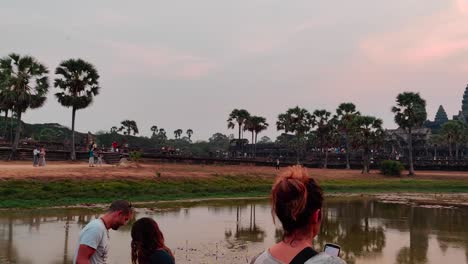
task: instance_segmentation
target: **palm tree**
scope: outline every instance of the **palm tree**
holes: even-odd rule
[[[295,133],[295,140],[296,160],[299,164],[299,159],[302,152],[304,146],[305,136],[308,131],[312,128],[313,124],[312,115],[306,109],[297,107],[288,109],[285,113],[278,115],[278,121],[276,122],[276,126],[278,131],[284,130],[285,133]]]
[[[21,120],[22,114],[29,108],[33,109],[41,107],[45,102],[47,97],[46,96],[49,88],[49,84],[47,75],[48,71],[46,67],[31,56],[23,56],[13,53],[1,59],[0,60],[0,83],[3,83],[4,88],[0,90],[0,99],[13,107],[10,109],[16,113],[18,125],[16,129],[15,137],[12,148],[12,152],[10,159],[16,158],[16,154],[19,142],[21,127]]]
[[[243,126],[250,115],[248,111],[244,109],[234,109],[230,114],[228,120],[227,119],[229,129],[234,129],[235,125],[236,122],[238,126],[238,135],[239,143],[242,138],[241,133]]]
[[[244,122],[243,131],[247,131],[251,132],[251,139],[250,143],[252,144],[253,147],[254,136],[254,126],[252,118],[255,116],[249,116]],[[253,148],[251,150],[253,156]]]
[[[459,146],[464,143],[466,143],[466,140],[468,132],[468,126],[464,123],[458,120],[449,121],[442,125],[440,132],[440,136],[446,141],[449,149],[449,155],[452,159],[453,155],[452,146],[455,145],[455,158],[459,158]]]
[[[189,139],[189,141],[191,141],[191,137],[193,133],[193,130],[191,129],[187,129],[186,133]]]
[[[120,131],[124,131],[124,135],[130,135],[133,131],[133,135],[135,135],[139,133],[139,131],[136,122],[133,120],[125,120],[121,122],[121,127],[117,130]]]
[[[97,71],[93,65],[81,59],[70,59],[60,63],[60,64],[56,69],[55,74],[61,76],[55,79],[54,86],[64,91],[55,94],[60,104],[65,107],[72,109],[72,143],[71,160],[76,160],[75,145],[75,123],[76,111],[82,109],[87,108],[93,101],[94,96],[98,95],[100,89],[98,81],[99,76]]]
[[[259,133],[267,129],[269,125],[266,121],[266,119],[265,117],[257,116],[253,116],[248,119],[249,129],[250,130],[253,132],[254,136],[254,138],[252,140],[252,144],[254,144],[254,152],[253,150],[254,158],[256,155],[256,151],[257,137]]]
[[[407,92],[398,94],[396,101],[397,105],[392,108],[392,112],[396,114],[394,118],[396,124],[407,132],[408,136],[409,160],[409,174],[410,176],[414,175],[413,155],[412,136],[412,132],[415,127],[420,127],[427,118],[426,105],[425,100],[420,97],[419,93]]]
[[[345,142],[346,165],[346,169],[350,169],[350,151],[351,151],[349,139],[350,134],[353,130],[352,124],[355,117],[360,115],[360,111],[356,111],[356,106],[352,103],[341,103],[336,110],[337,114],[336,115],[338,129],[343,135]]]
[[[159,131],[159,133],[157,134],[159,134],[161,138],[166,139],[167,138],[165,129],[164,128],[160,128]]]
[[[158,127],[155,125],[154,125],[150,128],[152,132],[152,136],[154,137],[155,136],[157,131],[158,131]]]
[[[8,129],[8,114],[11,109],[12,109],[13,104],[14,103],[7,100],[3,97],[0,97],[0,112],[4,112],[4,119],[3,126],[4,124],[3,132],[1,135],[5,138],[6,138]],[[6,90],[6,86],[1,84],[0,85],[0,95],[2,92],[2,90]]]
[[[181,129],[176,129],[174,132],[175,139],[179,139],[183,132],[183,130]]]
[[[362,149],[363,153],[362,158],[363,162],[363,166],[362,173],[369,173],[370,169],[370,150],[379,147],[383,142],[384,136],[384,132],[382,126],[383,123],[382,120],[371,116],[356,116],[353,121],[354,130],[352,133],[351,140],[354,146],[358,148]]]
[[[323,168],[327,168],[328,160],[328,150],[337,140],[337,134],[336,123],[337,123],[335,119],[331,119],[331,113],[323,109],[321,110],[314,110],[312,117],[313,122],[313,126],[317,126],[315,133],[320,146],[325,155],[324,159]]]

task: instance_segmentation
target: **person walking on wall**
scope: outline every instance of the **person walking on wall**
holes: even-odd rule
[[[39,164],[37,165],[45,167],[46,165],[46,151],[44,147],[41,147],[39,154]]]
[[[89,154],[89,167],[94,167],[94,150],[95,149],[91,148],[89,150],[88,156]]]
[[[39,165],[39,160],[40,152],[36,145],[33,150],[33,166],[36,167]]]

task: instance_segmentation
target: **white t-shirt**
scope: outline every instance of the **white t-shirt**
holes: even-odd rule
[[[90,261],[91,264],[106,264],[108,256],[108,248],[109,234],[107,229],[101,219],[95,219],[88,223],[80,233],[79,242],[76,250],[74,259],[72,264],[76,264],[76,260],[78,252],[79,247],[81,244],[86,245],[92,248],[96,249],[95,253],[91,256]]]

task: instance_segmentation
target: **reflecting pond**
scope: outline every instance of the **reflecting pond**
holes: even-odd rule
[[[391,204],[365,198],[328,198],[324,210],[324,217],[320,234],[314,243],[318,250],[328,241],[342,246],[342,256],[349,264],[356,263],[402,264],[411,263],[468,263],[468,208],[419,207],[403,204]],[[146,216],[154,218],[159,224],[166,237],[168,246],[174,251],[177,263],[248,263],[252,256],[256,255],[282,237],[281,229],[273,224],[267,200],[217,200],[179,203],[156,203],[137,209],[136,219]],[[47,263],[56,264],[71,263],[80,230],[91,220],[103,213],[102,209],[48,209],[46,210],[16,210],[0,211],[0,263],[42,264]],[[117,231],[110,231],[110,242],[109,263],[114,264],[130,263],[130,224]]]

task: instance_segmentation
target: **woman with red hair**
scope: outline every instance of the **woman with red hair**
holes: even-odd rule
[[[287,169],[277,177],[272,189],[271,197],[273,221],[275,216],[279,219],[282,225],[284,233],[282,240],[268,249],[252,260],[251,264],[281,264],[285,263],[326,264],[346,264],[341,258],[328,255],[323,252],[319,253],[314,250],[312,242],[319,232],[322,216],[323,193],[321,187],[317,184],[315,180],[309,177],[306,170],[300,166],[294,166]]]

